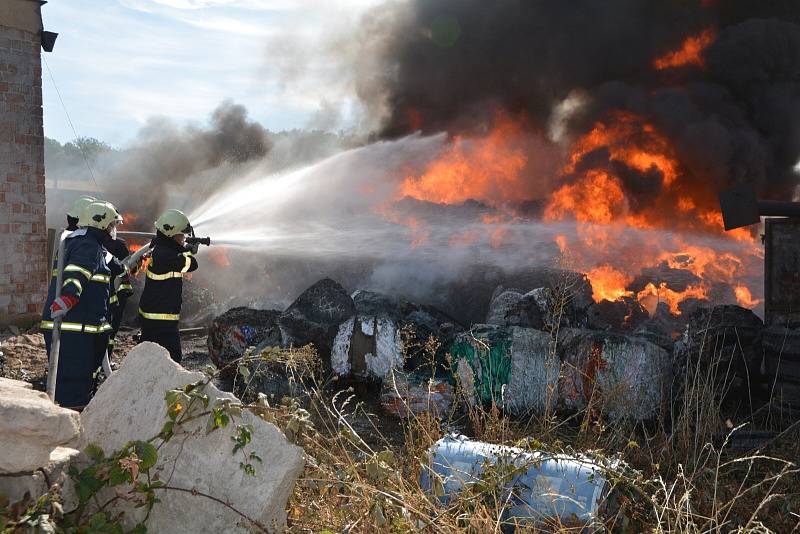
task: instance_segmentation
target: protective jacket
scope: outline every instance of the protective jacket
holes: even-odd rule
[[[111,329],[108,319],[109,287],[111,272],[105,258],[106,252],[102,244],[109,236],[105,231],[94,228],[86,228],[71,232],[66,238],[64,249],[64,260],[61,295],[71,295],[79,299],[76,305],[66,313],[61,324],[61,338],[55,400],[63,406],[78,408],[87,405],[94,384],[93,375],[106,349],[108,334]],[[49,356],[53,325],[50,307],[55,298],[57,277],[53,276],[49,285],[48,296],[43,308],[41,324]]]
[[[183,278],[186,273],[192,272],[198,268],[198,264],[191,251],[170,237],[158,232],[153,242],[152,260],[146,271],[145,286],[139,304],[139,313],[142,318],[152,321],[163,321],[167,327],[175,327],[180,318],[182,299]]]
[[[70,331],[90,333],[102,333],[110,330],[108,309],[109,285],[111,278],[111,271],[105,257],[106,251],[102,245],[108,233],[95,228],[85,228],[71,232],[66,238],[64,253],[64,265],[61,295],[74,295],[81,300],[63,317],[62,331]],[[51,330],[53,325],[50,313],[50,305],[55,300],[56,271],[49,285],[48,296],[43,309],[41,328]]]

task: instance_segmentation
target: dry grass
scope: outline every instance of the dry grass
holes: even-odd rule
[[[548,413],[523,420],[509,418],[497,408],[459,408],[447,414],[424,413],[405,420],[370,413],[349,388],[336,392],[335,384],[319,382],[318,364],[300,364],[290,355],[290,375],[304,386],[308,398],[284,403],[277,422],[296,421],[290,436],[306,449],[307,467],[291,498],[288,509],[289,532],[342,532],[375,534],[379,532],[480,533],[514,529],[500,521],[504,506],[501,478],[469,489],[443,507],[425,493],[418,482],[428,447],[455,428],[478,440],[558,453],[588,453],[596,458],[621,459],[627,467],[607,473],[614,487],[603,508],[602,523],[585,531],[683,533],[749,532],[800,532],[800,475],[797,464],[797,434],[792,428],[760,451],[736,455],[713,438],[727,430],[720,400],[726,383],[715,383],[720,373],[709,372],[708,363],[688,364],[683,394],[661,424],[624,423],[611,425],[591,409],[579,414]],[[517,528],[516,532],[580,532],[582,528],[558,523]]]

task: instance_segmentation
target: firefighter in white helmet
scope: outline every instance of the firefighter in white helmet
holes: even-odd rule
[[[82,210],[91,203],[97,201],[95,197],[88,195],[82,195],[75,200],[67,212],[67,225],[66,230],[73,231],[78,229],[78,223]]]
[[[168,209],[155,221],[156,235],[153,241],[152,260],[146,271],[145,287],[140,299],[139,310],[142,326],[141,340],[155,342],[166,348],[174,361],[180,363],[182,359],[179,325],[182,298],[183,276],[199,268],[194,256],[197,252],[197,245],[185,246],[186,234],[193,233],[188,219],[184,213],[175,209]]]
[[[93,374],[100,364],[108,342],[109,322],[108,304],[111,270],[106,259],[104,244],[110,240],[116,226],[122,222],[122,217],[110,202],[94,201],[83,208],[78,221],[79,229],[69,234],[65,241],[61,294],[60,298],[55,298],[56,276],[52,278],[43,311],[41,325],[49,353],[54,318],[62,317],[61,338],[55,397],[56,402],[63,406],[81,410],[88,402],[93,386]]]

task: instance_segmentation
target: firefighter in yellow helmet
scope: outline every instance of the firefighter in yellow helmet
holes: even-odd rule
[[[65,407],[81,409],[88,403],[93,386],[93,374],[100,364],[107,345],[108,335],[110,331],[108,305],[111,270],[106,259],[104,244],[108,242],[116,226],[122,222],[122,218],[111,202],[95,201],[85,206],[81,212],[78,222],[79,229],[70,233],[65,242],[61,293],[60,297],[56,298],[56,277],[52,277],[42,316],[41,326],[49,355],[54,319],[61,317],[61,339],[55,396],[56,402]]]
[[[173,360],[180,363],[182,359],[182,354],[179,330],[179,323],[182,299],[183,275],[197,269],[198,264],[194,256],[197,252],[197,245],[185,246],[186,235],[191,233],[192,229],[188,219],[184,213],[175,209],[169,209],[162,214],[155,223],[156,229],[156,236],[153,240],[152,260],[146,271],[145,287],[140,299],[139,310],[142,326],[141,340],[155,342],[168,350]]]

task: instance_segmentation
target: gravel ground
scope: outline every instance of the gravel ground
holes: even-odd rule
[[[45,390],[48,357],[46,353],[43,335],[35,328],[24,332],[5,329],[0,332],[0,376],[30,382],[36,389]],[[184,355],[183,366],[188,369],[198,370],[211,363],[207,348],[207,336],[202,332],[182,335],[182,346]],[[136,336],[138,330],[122,329],[117,336],[117,346],[112,356],[112,367],[118,366],[122,359],[137,343]]]

